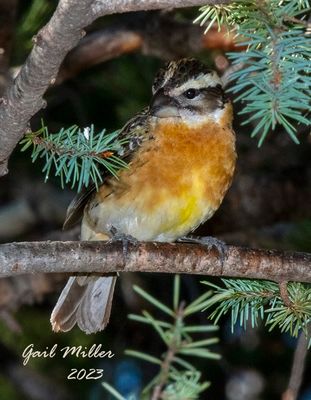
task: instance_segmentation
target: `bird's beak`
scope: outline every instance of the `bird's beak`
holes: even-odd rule
[[[156,92],[152,98],[150,105],[150,114],[154,116],[159,118],[180,117],[178,106],[178,105],[174,99],[169,96],[165,94],[163,88]]]

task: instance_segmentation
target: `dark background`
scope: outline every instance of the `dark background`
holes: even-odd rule
[[[164,349],[155,332],[150,328],[128,320],[126,316],[130,312],[139,313],[143,307],[152,311],[152,307],[133,294],[132,283],[138,284],[166,304],[171,304],[173,277],[162,274],[126,274],[119,279],[116,290],[111,321],[104,333],[86,336],[77,329],[65,334],[52,334],[49,320],[50,312],[66,279],[63,275],[43,276],[25,276],[2,279],[0,285],[0,399],[23,399],[42,398],[109,399],[108,395],[97,381],[68,381],[66,377],[71,368],[104,368],[104,378],[121,390],[128,382],[135,387],[143,386],[156,374],[153,366],[124,356],[123,351],[127,348],[133,348],[159,356]],[[241,120],[237,113],[241,105],[235,104],[235,130],[237,134],[238,163],[234,182],[225,200],[216,215],[198,230],[199,235],[215,235],[228,243],[256,247],[311,251],[311,191],[310,136],[308,132],[299,132],[300,145],[295,145],[281,129],[269,134],[262,148],[258,149],[256,140],[249,137],[250,126],[241,127]],[[92,124],[98,129],[114,130],[121,127],[125,122],[149,103],[153,77],[163,60],[137,52],[111,60],[86,70],[50,89],[46,95],[47,107],[32,119],[31,130],[39,129],[41,117],[51,132],[76,124],[82,127]],[[229,318],[221,319],[220,334],[221,342],[212,349],[222,354],[222,361],[196,360],[196,366],[212,384],[201,398],[237,400],[279,399],[287,384],[296,341],[288,336],[275,331],[269,334],[263,326],[245,331],[238,327],[231,335]],[[68,189],[62,190],[56,177],[44,185],[41,161],[32,165],[29,152],[21,153],[18,147],[10,161],[10,173],[0,182],[0,242],[79,238],[78,227],[71,232],[61,232],[66,208],[75,193]],[[18,3],[9,67],[14,69],[23,63],[31,47],[31,38],[49,18],[57,2],[40,0],[29,1],[23,0]],[[29,343],[34,343],[36,349],[50,348],[56,343],[61,347],[69,345],[89,346],[96,342],[116,354],[112,360],[83,359],[39,358],[31,360],[26,367],[22,367],[21,353]],[[205,289],[198,276],[182,276],[182,297],[187,303],[198,297]],[[212,51],[203,51],[195,55],[213,67],[224,53],[221,47]],[[310,364],[309,358],[300,400],[311,399]],[[125,15],[106,18],[97,22],[90,30],[125,21],[130,17]],[[198,10],[176,12],[175,19],[191,21]],[[206,323],[207,313],[197,313],[194,323]],[[1,28],[10,22],[2,17]],[[153,12],[143,18],[154,18]]]

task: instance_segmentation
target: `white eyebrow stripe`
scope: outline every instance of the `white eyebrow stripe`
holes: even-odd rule
[[[222,82],[220,78],[215,71],[212,73],[206,74],[202,74],[198,75],[195,79],[191,79],[187,81],[183,84],[177,88],[173,88],[172,92],[176,97],[185,91],[191,88],[196,89],[200,89],[208,87],[216,87],[219,83],[222,87],[223,86]]]

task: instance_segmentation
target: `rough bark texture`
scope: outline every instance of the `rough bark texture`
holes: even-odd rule
[[[217,251],[200,245],[144,242],[137,244],[129,244],[125,258],[121,242],[105,243],[99,242],[25,242],[4,244],[0,244],[0,276],[8,276],[39,272],[50,273],[54,272],[87,273],[130,272],[134,271],[149,272],[183,273],[246,278],[267,279],[278,282],[287,281],[311,282],[311,254],[306,253],[257,250],[228,245],[223,263]]]
[[[58,7],[48,24],[38,33],[34,39],[34,46],[32,51],[26,62],[23,66],[14,83],[8,89],[4,95],[0,108],[0,176],[6,174],[8,158],[16,145],[25,132],[28,123],[31,117],[45,105],[44,101],[42,97],[51,82],[56,76],[60,65],[64,57],[71,48],[77,44],[82,35],[82,28],[92,22],[92,14],[90,10],[93,0],[86,0],[79,2],[72,0],[61,0]]]
[[[8,88],[3,97],[0,107],[0,177],[8,173],[8,159],[15,147],[26,131],[30,118],[42,108],[45,104],[43,96],[49,85],[55,81],[60,66],[65,56],[79,41],[84,34],[83,28],[89,25],[98,17],[109,14],[152,9],[183,7],[206,4],[206,0],[144,0],[140,1],[134,0],[97,1],[91,0],[60,0],[57,8],[49,23],[34,37],[34,46],[29,56],[12,85]],[[210,0],[211,3],[221,3],[217,0]]]

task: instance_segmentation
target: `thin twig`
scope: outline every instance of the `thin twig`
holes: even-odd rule
[[[291,308],[292,304],[292,303],[289,296],[287,286],[288,282],[286,281],[281,281],[283,282],[279,282],[279,288],[281,297],[285,305],[289,308]]]
[[[298,396],[301,385],[303,378],[305,367],[306,358],[308,351],[308,342],[310,339],[310,337],[306,337],[305,333],[302,331],[299,337],[294,355],[292,367],[288,387],[282,396],[282,400],[296,400]],[[311,330],[309,325],[308,333],[310,333]]]
[[[308,26],[308,22],[303,20],[301,20],[292,16],[288,16],[286,14],[283,18],[284,21],[293,22],[293,23],[302,25],[306,27]]]
[[[167,380],[170,366],[174,358],[176,350],[174,347],[170,347],[167,352],[162,364],[161,365],[161,378],[159,384],[156,385],[152,394],[151,400],[156,400],[161,399],[163,389]]]
[[[168,380],[170,367],[178,350],[176,343],[177,337],[176,339],[177,329],[177,325],[183,317],[184,303],[181,303],[176,312],[175,317],[175,324],[174,326],[175,330],[175,334],[170,342],[169,347],[161,366],[160,378],[158,384],[154,388],[151,400],[157,400],[162,398],[162,393]]]

